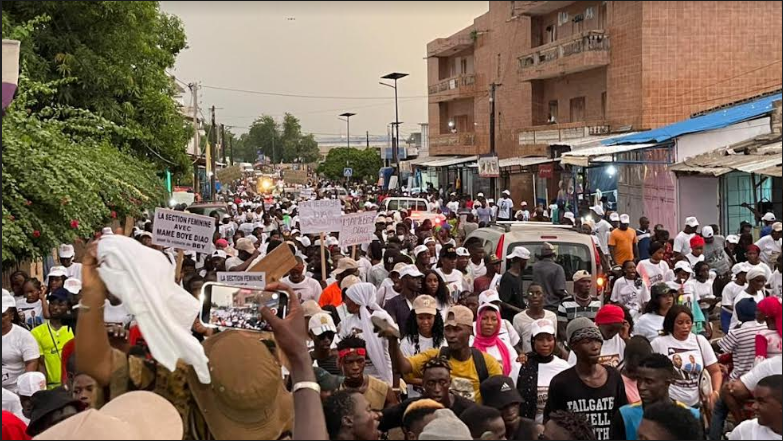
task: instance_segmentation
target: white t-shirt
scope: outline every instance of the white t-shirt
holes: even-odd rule
[[[690,283],[692,279],[688,279],[683,285],[675,280],[667,282],[667,285],[671,288],[679,291],[682,287],[683,293],[679,300],[680,304],[692,309],[694,302],[698,302],[700,299],[695,296],[697,295],[694,284]]]
[[[733,308],[734,304],[734,300],[740,293],[746,289],[747,285],[738,285],[736,281],[732,281],[725,285],[722,292],[721,305],[725,307],[729,306]],[[726,309],[727,311],[730,309]]]
[[[38,344],[30,332],[23,328],[13,324],[11,329],[7,334],[2,336],[2,387],[12,392],[16,393],[17,389],[17,380],[19,376],[25,372],[25,362],[39,359],[40,355]]]
[[[110,303],[108,299],[106,299],[104,307],[104,323],[121,323],[125,326],[129,325],[133,318],[133,317],[126,309],[123,304],[120,304],[115,306]]]
[[[459,209],[459,202],[457,201],[451,201],[446,204],[446,205],[450,212],[456,213]]]
[[[457,299],[461,291],[468,290],[462,273],[455,269],[448,275],[443,272],[441,268],[436,268],[435,270],[443,279],[446,284],[449,293],[452,299]]]
[[[637,270],[644,284],[647,288],[649,290],[651,286],[661,282],[664,282],[666,275],[670,270],[668,264],[662,260],[655,264],[649,259],[640,261],[637,265]]]
[[[497,218],[510,219],[512,215],[513,205],[513,201],[509,198],[501,198],[497,205],[498,207]]]
[[[612,228],[612,226],[609,222],[602,218],[599,222],[597,222],[593,231],[594,234],[597,238],[601,249],[604,255],[609,255],[608,236]]]
[[[772,294],[773,295],[780,299],[783,297],[783,278],[781,272],[777,270],[775,270],[772,276],[770,283]]]
[[[525,221],[529,221],[530,219],[530,211],[526,209],[521,209],[523,210],[518,210],[515,215],[515,218],[518,220]]]
[[[705,282],[701,282],[694,278],[690,278],[687,283],[692,284],[697,299],[702,300],[704,299],[715,298],[713,288],[713,284],[716,277],[716,273],[710,271],[709,277]]]
[[[359,276],[362,282],[367,282],[367,276],[369,272],[372,267],[372,263],[363,255],[357,262],[359,271]]]
[[[774,256],[781,253],[781,243],[783,239],[777,241],[773,239],[771,235],[766,235],[760,239],[755,243],[761,250],[760,256],[760,260],[768,265],[773,265],[775,262],[775,257]]]
[[[699,380],[703,369],[718,362],[713,350],[708,341],[703,336],[690,333],[686,341],[680,341],[670,335],[658,337],[651,344],[654,352],[665,355],[671,359],[680,378],[674,380],[670,388],[670,399],[677,400],[691,407],[699,403]]]
[[[745,291],[741,291],[734,299],[734,304],[733,302],[734,310],[732,311],[732,315],[730,324],[729,329],[734,329],[739,322],[739,320],[736,311],[736,305],[742,300],[747,298],[751,298],[755,300],[757,304],[765,298],[765,294],[762,290],[753,295],[749,294]]]
[[[617,334],[612,338],[603,342],[599,359],[599,364],[616,368],[624,361],[624,353],[626,344],[619,334]],[[574,366],[577,362],[577,358],[575,353],[571,350],[568,361],[569,366]]]
[[[303,281],[299,283],[293,283],[288,276],[282,278],[282,282],[290,287],[296,293],[302,303],[308,300],[318,301],[323,291],[319,282],[310,277],[305,277]]]
[[[685,231],[680,231],[676,236],[674,240],[673,249],[674,252],[678,252],[684,255],[688,255],[691,251],[690,242],[691,238],[695,235],[695,233],[687,234],[683,232]]]
[[[66,273],[69,278],[73,278],[77,279],[81,281],[82,279],[82,264],[74,262],[68,267],[66,267]]]
[[[44,320],[42,309],[42,303],[40,299],[33,303],[28,303],[25,297],[16,298],[16,307],[18,312],[23,313],[25,322],[31,329],[41,324],[43,324]]]
[[[376,293],[376,302],[379,306],[384,307],[385,303],[391,299],[401,294],[393,289],[394,282],[389,278],[385,278],[381,284]]]
[[[532,351],[532,342],[531,327],[533,322],[537,320],[530,317],[525,310],[513,316],[513,326],[515,330],[519,335],[523,346],[523,353],[527,353]],[[543,319],[549,320],[554,329],[557,330],[557,315],[553,312],[548,310],[544,310],[544,315]]]
[[[645,313],[636,321],[633,334],[644,336],[647,340],[651,342],[660,336],[659,332],[663,329],[663,324],[665,317],[655,313]]]
[[[693,255],[692,253],[688,253],[686,256],[687,259],[690,264],[691,268],[693,268],[697,263],[705,260],[705,256],[703,254],[699,256],[698,257]]]
[[[19,396],[12,392],[4,388],[2,390],[2,410],[13,414],[21,420],[27,424],[29,424],[29,420],[24,416],[22,407]]]
[[[611,297],[611,301],[624,306],[630,311],[633,318],[635,319],[642,314],[644,304],[650,301],[650,296],[649,291],[643,282],[639,283],[638,288],[635,280],[630,280],[624,277],[615,281]]]
[[[472,260],[469,260],[468,264],[473,276],[473,280],[486,274],[486,267],[483,259],[478,265],[474,264]]]
[[[779,440],[783,439],[783,435],[776,433],[767,426],[761,426],[756,418],[751,420],[746,420],[736,427],[729,435],[729,440]]]
[[[569,363],[555,356],[551,362],[547,363],[539,363],[538,371],[536,411],[535,420],[537,424],[543,424],[543,414],[546,403],[548,399],[548,390],[552,379],[558,374],[570,367]]]
[[[779,375],[783,369],[783,357],[777,356],[763,361],[757,365],[749,372],[740,377],[740,381],[744,384],[747,389],[752,392],[756,387],[759,381],[764,378],[773,375]]]

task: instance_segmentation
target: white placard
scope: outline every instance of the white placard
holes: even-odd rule
[[[364,212],[349,214],[342,216],[342,227],[340,231],[340,246],[344,247],[372,242],[375,237],[375,219],[377,215],[377,211]]]
[[[265,272],[217,272],[217,282],[220,283],[237,286],[249,286],[261,288],[265,288]]]
[[[298,206],[299,220],[302,234],[316,234],[322,232],[326,233],[337,232],[341,230],[342,223],[341,218],[341,205],[339,200],[335,199],[322,199],[324,200],[303,201]]]
[[[183,250],[190,250],[203,253],[211,252],[212,240],[215,229],[215,218],[161,208],[156,208],[153,226],[153,244],[165,247],[170,247]]]
[[[305,188],[301,190],[300,191],[299,196],[304,199],[308,199],[312,198],[314,194],[314,190],[311,188]]]

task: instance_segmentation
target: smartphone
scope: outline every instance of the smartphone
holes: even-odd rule
[[[271,331],[270,327],[260,314],[260,310],[263,306],[267,307],[280,318],[285,318],[289,309],[289,301],[288,294],[283,291],[266,291],[261,288],[229,285],[219,283],[209,282],[203,285],[201,295],[202,309],[200,317],[202,324],[207,327],[259,331]]]

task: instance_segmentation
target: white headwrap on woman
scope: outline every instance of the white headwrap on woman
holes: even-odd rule
[[[752,266],[746,275],[746,279],[749,281],[761,276],[768,280],[768,275],[764,268],[760,265]]]
[[[374,327],[371,320],[371,316],[378,316],[383,318],[390,323],[394,323],[392,317],[376,303],[376,290],[374,285],[370,283],[357,283],[346,290],[346,296],[359,306],[359,315],[362,331],[362,337],[366,343],[368,355],[378,373],[380,379],[392,385],[392,372],[390,360],[387,354],[383,339],[374,332]]]

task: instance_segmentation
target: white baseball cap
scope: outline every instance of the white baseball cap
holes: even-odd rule
[[[776,221],[776,217],[774,213],[770,212],[768,212],[762,216],[761,220],[767,222],[772,222]]]
[[[414,248],[413,256],[417,256],[424,251],[428,251],[428,249],[426,245],[420,245]]]
[[[74,257],[75,253],[73,245],[69,244],[61,244],[59,248],[59,253],[60,258],[64,258],[68,259]]]
[[[519,246],[514,248],[511,254],[507,255],[507,259],[518,258],[520,258],[524,260],[529,260],[531,255],[530,251],[526,248],[522,246]]]
[[[484,196],[483,192],[479,192],[479,194],[478,192],[476,196],[477,198],[480,197],[484,197]]]
[[[731,270],[733,275],[735,276],[743,272],[748,272],[749,268],[749,265],[745,262],[741,262],[734,265]]]
[[[685,220],[685,224],[690,227],[697,227],[699,226],[699,222],[697,218],[695,217],[687,217]]]
[[[226,252],[222,250],[215,250],[211,255],[212,258],[217,257],[225,259],[229,258]]]
[[[48,285],[48,281],[49,277],[66,277],[67,275],[67,271],[65,267],[61,266],[55,266],[50,269],[50,271],[47,275],[46,280]]]
[[[504,190],[502,193],[502,194],[509,195],[510,195],[510,191],[508,190]]]
[[[14,298],[8,290],[2,289],[2,313],[5,313],[9,308],[16,307],[16,303]]]
[[[82,283],[79,279],[73,278],[68,278],[64,283],[64,288],[70,292],[71,294],[78,295],[82,288]]]
[[[114,233],[111,227],[104,227],[102,230],[101,234],[104,235],[113,235]]]
[[[528,205],[526,201],[522,201],[521,204],[522,207],[524,207]]]
[[[459,247],[456,249],[456,253],[458,257],[468,257],[470,256],[470,252],[465,248],[463,247]]]
[[[600,216],[604,216],[604,211],[602,207],[597,205],[590,208],[590,209]]]
[[[620,215],[616,212],[612,212],[609,217],[610,221],[615,222],[619,222],[620,220]]]
[[[694,273],[689,262],[685,260],[681,260],[675,264],[674,271],[681,270],[685,271],[690,274]]]
[[[725,238],[726,242],[734,244],[738,244],[739,240],[739,236],[737,235],[729,235]]]
[[[531,336],[535,337],[540,334],[544,333],[548,334],[555,335],[555,330],[550,320],[544,319],[534,321],[531,325]]]
[[[310,318],[308,326],[310,332],[312,332],[315,336],[319,336],[325,332],[329,332],[336,333],[337,331],[336,327],[332,318],[330,314],[326,312],[320,312],[315,314]]]
[[[712,238],[714,235],[714,231],[712,227],[710,226],[706,226],[702,228],[702,230],[701,234],[703,238]]]
[[[627,214],[623,214],[619,216],[620,223],[623,224],[630,224],[630,216]]]
[[[416,266],[412,264],[406,265],[398,271],[400,278],[407,276],[414,277],[422,277],[425,275],[420,272]]]
[[[575,220],[575,216],[574,213],[569,211],[569,212],[564,213],[563,217],[567,219],[574,220]]]
[[[499,302],[501,301],[499,294],[496,290],[492,289],[483,291],[478,297],[479,305],[483,305],[488,303]]]
[[[587,278],[592,279],[592,276],[588,271],[584,270],[578,270],[580,271],[576,271],[572,277],[573,282],[577,282],[583,279]]]
[[[37,392],[46,390],[46,378],[44,374],[35,370],[34,372],[27,372],[21,375],[17,379],[17,390],[19,396],[30,397]]]

